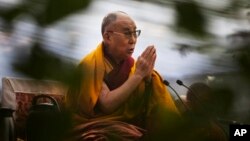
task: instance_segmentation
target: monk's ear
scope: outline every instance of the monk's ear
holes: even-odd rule
[[[110,34],[108,32],[104,32],[103,37],[103,39],[107,41],[110,40]]]

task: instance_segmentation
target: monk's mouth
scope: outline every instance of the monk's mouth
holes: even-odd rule
[[[129,53],[133,53],[134,51],[134,49],[130,49],[129,52]]]

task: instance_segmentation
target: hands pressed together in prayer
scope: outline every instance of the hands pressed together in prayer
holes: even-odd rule
[[[99,103],[101,108],[103,112],[107,113],[111,113],[117,109],[123,103],[127,100],[130,95],[136,88],[143,79],[147,81],[151,81],[151,76],[154,66],[156,58],[156,50],[154,46],[150,44],[138,58],[137,62],[136,63],[136,67],[134,75],[128,78],[128,80],[122,85],[116,89],[110,91],[105,83],[103,83],[102,89],[101,93],[99,97]]]
[[[136,66],[135,75],[138,75],[145,79],[146,81],[150,81],[152,72],[153,71],[156,58],[156,50],[154,46],[155,45],[151,45],[147,47],[144,51],[138,58],[137,63],[136,61]]]

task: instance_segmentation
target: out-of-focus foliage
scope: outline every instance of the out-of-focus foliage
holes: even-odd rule
[[[89,4],[91,0],[48,0],[45,2],[46,1],[42,1],[45,4],[40,6],[41,7],[45,8],[39,12],[41,13],[38,13],[34,16],[36,17],[39,24],[42,25],[46,25],[51,24],[70,14],[74,13],[87,7]],[[35,2],[37,3],[36,4],[41,4],[41,1],[41,0],[30,0],[31,4],[30,5],[30,6],[34,5],[31,3]],[[38,7],[39,9],[39,6],[40,5],[37,5]],[[30,11],[33,13],[35,13],[35,11],[34,12]],[[37,2],[35,1],[39,1]]]
[[[18,16],[22,14],[27,14],[33,18],[39,27],[36,31],[37,35],[33,36],[34,40],[31,51],[30,55],[20,53],[17,60],[13,64],[13,68],[17,71],[22,73],[30,77],[38,79],[51,79],[60,81],[66,84],[75,84],[78,80],[74,80],[80,77],[76,76],[74,64],[65,61],[55,54],[51,53],[47,50],[44,50],[42,46],[43,44],[43,36],[42,32],[44,32],[43,28],[56,22],[71,14],[73,14],[80,10],[83,10],[90,4],[91,0],[24,0],[23,2],[14,6],[10,8],[7,8],[0,10],[0,17],[4,22],[4,28],[1,29],[11,34],[14,22],[14,19]]]
[[[68,62],[62,59],[58,56],[53,53],[49,52],[48,51],[43,49],[37,42],[32,48],[31,53],[31,55],[27,57],[23,57],[21,53],[17,55],[19,55],[17,60],[13,64],[16,70],[25,74],[32,78],[39,79],[51,79],[63,82],[69,85],[69,84],[74,83],[74,79],[77,78],[74,73],[76,72],[75,70],[76,66],[72,63],[69,60]]]
[[[60,57],[41,48],[42,41],[38,41],[34,43],[30,56],[17,60],[18,62],[13,64],[15,69],[31,77],[38,79],[52,79],[60,81],[70,85],[78,84],[81,74],[75,70],[75,66],[68,62],[61,60]],[[153,2],[159,2],[162,4],[170,5],[175,8],[176,18],[175,28],[177,32],[184,32],[197,37],[206,35],[208,34],[207,27],[208,22],[206,12],[210,14],[221,14],[221,16],[227,16],[231,18],[235,18],[235,15],[230,15],[236,10],[249,6],[250,2],[249,0],[232,0],[230,5],[222,9],[218,9],[206,8],[198,4],[197,1],[187,0],[157,0],[159,1],[150,0]],[[0,10],[0,17],[5,20],[6,24],[11,28],[12,20],[21,13],[32,15],[39,25],[42,27],[52,24],[70,14],[87,7],[92,0],[26,0],[21,4],[7,10]],[[232,46],[236,47],[232,50],[230,50],[226,53],[231,53],[238,65],[238,74],[242,77],[247,79],[247,84],[250,84],[250,42],[249,31],[245,31],[244,34],[235,34],[227,37],[232,38]],[[226,117],[232,108],[235,96],[239,95],[226,86],[223,80],[214,84],[214,103],[213,107],[217,115],[221,117]],[[194,140],[192,139],[200,140],[195,134],[187,134],[187,131],[194,128],[196,124],[207,122],[207,121],[203,119],[199,121],[192,117],[185,122],[174,125],[170,124],[170,121],[165,121],[161,119],[166,125],[170,125],[167,130],[170,134],[179,130],[186,140]],[[194,46],[182,44],[180,48],[183,54],[188,55],[184,53],[186,50],[197,51],[206,50],[206,48],[216,48],[220,46],[213,46],[213,44],[205,45],[195,49]],[[162,129],[161,132],[156,132],[154,133],[160,140],[160,135],[164,135],[167,131]],[[177,136],[180,134],[172,134],[173,139],[177,139],[174,137],[179,137],[183,141],[183,136]],[[235,39],[239,39],[240,45],[235,45]],[[228,75],[230,75],[231,80],[234,80],[234,73]],[[242,116],[248,116],[250,120],[250,113]],[[250,121],[248,120],[242,122],[250,123]],[[249,98],[249,95],[244,95],[244,97]],[[243,82],[235,82],[240,85]],[[169,118],[163,113],[163,117]],[[194,125],[193,127],[189,125]]]
[[[70,14],[72,14],[87,7],[91,1],[92,0],[24,0],[22,3],[16,6],[6,10],[0,10],[0,14],[3,19],[7,22],[11,22],[15,17],[21,14],[28,14],[33,16],[39,24],[39,25],[44,26],[51,24],[61,19]]]
[[[181,33],[188,38],[192,38],[198,41],[202,40],[204,42],[196,44],[176,43],[177,47],[175,49],[179,50],[181,54],[187,56],[191,51],[209,55],[214,55],[213,50],[218,50],[223,51],[227,56],[231,56],[229,63],[223,65],[233,65],[236,69],[231,72],[227,72],[219,74],[210,74],[215,76],[215,80],[211,81],[210,83],[213,89],[213,103],[211,107],[217,117],[222,119],[220,121],[223,125],[227,133],[229,133],[229,124],[250,124],[250,116],[249,107],[250,103],[249,99],[250,69],[250,31],[246,29],[242,29],[226,35],[225,44],[219,44],[222,39],[215,35],[213,36],[206,36],[209,35],[213,35],[208,26],[211,22],[209,18],[214,17],[219,17],[227,19],[241,20],[244,19],[250,25],[250,0],[227,0],[228,3],[223,7],[218,8],[214,7],[210,7],[206,5],[201,5],[202,1],[196,0],[144,0],[151,2],[169,6],[174,8],[176,13],[175,25],[174,25],[176,33]],[[187,129],[190,130],[194,130],[191,128],[195,128],[195,124],[209,122],[203,119],[199,121],[196,117],[192,117],[184,127],[193,126]],[[192,135],[185,134],[185,130],[179,131],[185,136],[185,140],[192,140],[196,139],[201,140],[194,134],[196,138],[189,139]],[[214,63],[215,64],[221,63],[217,59]],[[216,1],[213,0],[214,3],[210,5],[216,5]]]
[[[177,31],[185,31],[190,33],[194,35],[200,36],[204,36],[206,33],[206,28],[205,30],[206,24],[206,19],[201,10],[198,4],[194,2],[190,1],[177,1],[175,4],[175,8],[177,13],[176,24]]]
[[[240,68],[240,72],[243,73],[241,74],[247,77],[248,80],[249,78],[249,84],[250,82],[250,44],[249,44],[244,48],[246,49],[244,49],[235,55],[235,59],[236,59],[241,69]]]

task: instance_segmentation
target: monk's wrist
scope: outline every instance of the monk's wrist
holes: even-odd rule
[[[134,74],[133,76],[136,80],[141,81],[143,80],[143,76],[142,76],[139,74]]]

